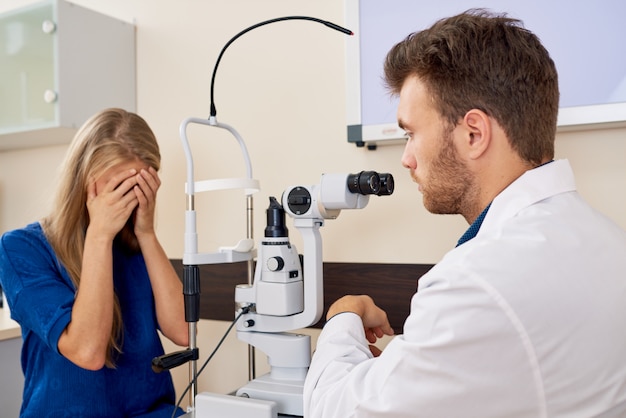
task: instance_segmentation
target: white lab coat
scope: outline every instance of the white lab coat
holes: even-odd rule
[[[359,317],[351,313],[340,314],[328,322],[320,335],[304,389],[305,417],[343,418],[354,417],[446,417],[561,417],[626,416],[626,232],[589,207],[575,191],[574,177],[568,161],[560,160],[527,172],[507,188],[494,200],[476,237],[451,251],[420,280],[402,334],[391,340],[379,359],[371,357]]]

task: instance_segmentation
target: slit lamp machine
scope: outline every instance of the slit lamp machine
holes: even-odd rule
[[[311,326],[319,321],[323,312],[323,270],[321,228],[327,219],[335,219],[343,209],[363,209],[367,204],[371,195],[391,195],[395,186],[392,174],[363,171],[353,174],[323,174],[318,184],[289,186],[280,198],[270,197],[266,213],[267,223],[258,249],[253,238],[253,194],[260,189],[258,180],[253,179],[251,162],[243,139],[232,126],[218,122],[213,99],[213,85],[217,66],[226,48],[237,38],[255,27],[282,20],[313,20],[345,33],[351,32],[334,24],[309,17],[294,16],[262,22],[239,33],[222,50],[213,73],[211,89],[211,115],[208,119],[188,118],[180,124],[180,134],[187,164],[185,227],[183,265],[183,290],[185,301],[185,315],[189,328],[189,348],[153,359],[153,368],[157,371],[169,369],[189,361],[190,375],[190,405],[186,416],[199,418],[212,417],[243,417],[274,418],[280,415],[303,416],[302,392],[304,380],[311,360],[310,336],[289,332]],[[237,338],[249,345],[249,382],[231,395],[197,392],[197,361],[199,357],[196,339],[200,294],[199,265],[248,262],[248,281],[236,287],[234,306]],[[247,236],[231,247],[221,247],[215,252],[198,252],[195,201],[195,193],[235,188],[244,189],[246,197]],[[186,128],[192,123],[226,130],[238,141],[246,166],[246,178],[195,181],[193,159]],[[254,375],[254,348],[267,354],[270,372],[260,377]],[[286,216],[290,217],[302,238],[303,255],[289,241]]]

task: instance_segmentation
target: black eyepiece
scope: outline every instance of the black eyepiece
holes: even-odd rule
[[[349,174],[347,178],[347,184],[348,190],[352,193],[357,193],[363,195],[378,194],[380,190],[381,184],[380,178],[377,172],[373,171],[362,171],[357,174]]]
[[[379,173],[380,183],[380,189],[377,195],[380,196],[390,195],[393,193],[395,185],[394,184],[394,179],[391,173]]]

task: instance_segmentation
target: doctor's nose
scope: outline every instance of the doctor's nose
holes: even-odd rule
[[[412,149],[410,142],[408,140],[404,148],[403,154],[401,158],[401,162],[402,166],[408,169],[415,169],[416,167],[416,162]]]

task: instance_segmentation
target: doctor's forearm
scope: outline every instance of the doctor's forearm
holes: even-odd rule
[[[354,373],[354,369],[372,358],[364,333],[359,315],[347,313],[336,316],[327,324],[319,337],[316,350],[305,383],[304,391],[305,415],[309,417],[338,418],[352,415],[357,402],[351,395],[359,391],[354,388],[363,384],[359,373]]]

